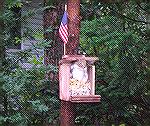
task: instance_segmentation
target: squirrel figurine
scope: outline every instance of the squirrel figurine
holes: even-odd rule
[[[72,64],[71,67],[71,78],[75,79],[85,84],[88,80],[87,66],[86,61],[87,60],[80,59],[79,60]]]

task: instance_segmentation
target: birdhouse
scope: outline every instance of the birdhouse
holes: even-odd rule
[[[83,55],[64,55],[60,61],[59,64],[59,96],[61,100],[75,102],[99,102],[100,100],[100,95],[95,95],[95,69],[94,62],[99,59],[96,57],[86,57]]]

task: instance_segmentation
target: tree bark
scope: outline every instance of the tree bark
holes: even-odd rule
[[[61,101],[60,117],[60,126],[72,126],[76,125],[74,124],[75,120],[75,107],[74,103],[72,103],[68,101]]]
[[[80,0],[68,0],[68,5],[67,3],[68,7],[67,5],[68,9],[67,7],[68,17],[68,29],[69,37],[69,41],[66,45],[66,54],[73,55],[78,53],[79,40],[80,30]]]
[[[4,20],[2,19],[0,19],[0,59],[1,57],[0,66],[0,71],[3,71],[3,67],[1,67],[5,65],[5,49],[4,34]],[[7,94],[6,93],[2,91],[1,94],[3,98],[2,103],[3,101],[4,111],[3,115],[5,118],[8,114],[8,103]],[[6,1],[2,0],[0,2],[0,15],[4,14],[3,13],[3,9],[4,3]],[[4,124],[4,126],[8,126],[9,124],[7,120],[6,122],[4,122],[3,126]]]
[[[69,55],[74,55],[78,54],[79,39],[80,31],[80,0],[68,0],[67,6],[68,18],[68,30],[69,36],[68,40],[69,40],[66,45],[66,54]],[[70,102],[71,101],[61,101],[61,110],[60,114],[61,120],[60,119],[61,126],[74,126],[75,124],[75,104]]]
[[[60,39],[59,36],[58,31],[60,23],[60,19],[59,18],[63,15],[63,11],[65,3],[65,1],[63,0],[57,0],[53,1],[50,5],[49,0],[44,0],[44,6],[51,6],[51,7],[45,10],[44,13],[43,17],[44,21],[43,20],[44,34],[44,39],[47,41],[51,41],[50,43],[50,47],[46,48],[45,49],[45,57],[44,61],[46,65],[50,64],[56,66],[57,66],[59,61],[61,58],[63,54],[63,44]],[[50,78],[51,84],[51,90],[55,90],[58,85],[56,85],[56,81],[58,80],[58,73],[55,73],[51,71],[51,72],[48,73],[47,77]],[[47,29],[51,29],[48,31],[47,33]]]
[[[4,37],[4,33],[3,35],[4,31],[4,24],[3,19],[0,19],[0,55],[1,61],[0,62],[0,66],[2,66],[4,65],[5,57],[5,44],[3,39]],[[4,14],[3,13],[3,10],[4,0],[3,0],[1,1],[0,2],[0,15]],[[0,69],[1,70],[2,67]]]
[[[50,40],[51,42],[51,47],[47,48],[46,51],[46,56],[45,63],[48,64],[52,64],[56,65],[57,64],[58,66],[58,62],[61,58],[63,54],[63,43],[61,43],[58,32],[59,24],[60,24],[59,21],[59,16],[60,18],[63,13],[63,10],[65,3],[63,0],[56,0],[56,1],[52,3],[52,7],[45,10],[44,13],[44,17],[43,15],[44,21],[44,28],[45,34],[44,32],[44,37],[46,40]],[[50,6],[48,2],[48,0],[44,0],[44,6]],[[46,32],[46,31],[49,27],[51,30],[50,32]]]

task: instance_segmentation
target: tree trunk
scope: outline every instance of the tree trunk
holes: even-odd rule
[[[44,6],[52,6],[44,11],[44,17],[43,15],[44,21],[44,36],[45,40],[50,41],[51,41],[50,46],[50,47],[45,49],[45,63],[46,65],[50,64],[56,66],[58,66],[58,63],[61,58],[63,54],[63,43],[62,43],[60,38],[59,37],[58,31],[60,23],[60,19],[59,19],[63,14],[63,13],[65,2],[64,0],[55,0],[54,2],[50,3],[49,4],[49,0],[44,0]],[[57,86],[58,88],[58,85],[56,85],[56,81],[58,80],[58,73],[50,72],[49,71],[48,76],[52,82],[51,89],[51,90],[56,89]],[[48,33],[47,30],[47,29],[50,29]]]
[[[68,10],[67,8],[68,16],[68,29],[69,37],[69,41],[66,45],[66,54],[73,55],[78,53],[79,40],[80,30],[80,0],[68,0]]]
[[[56,65],[57,64],[58,66],[58,62],[61,58],[63,54],[63,44],[60,39],[59,36],[58,31],[60,23],[60,19],[59,18],[63,15],[63,11],[65,3],[65,1],[61,0],[57,0],[54,2],[50,4],[53,6],[53,7],[46,9],[44,13],[44,32],[45,30],[44,36],[46,40],[50,40],[51,41],[50,46],[51,44],[51,47],[46,49],[46,55],[47,59],[46,57],[45,62],[47,64],[52,64]],[[47,5],[50,6],[48,2],[48,0],[44,0],[44,5],[47,6]],[[45,31],[48,29],[52,30],[49,32]]]
[[[4,34],[4,20],[2,19],[0,19],[0,59],[1,57],[0,66],[0,71],[3,71],[3,67],[1,67],[5,65],[5,49]],[[1,92],[1,94],[3,98],[2,103],[3,101],[4,111],[3,116],[6,117],[8,116],[8,103],[7,94],[5,92]],[[1,0],[0,3],[0,15],[4,14],[3,13],[4,0]],[[6,126],[10,125],[9,124],[7,120],[3,125]]]
[[[68,18],[68,26],[69,40],[66,45],[66,54],[71,55],[76,55],[78,52],[79,41],[80,29],[80,0],[68,0],[67,6]],[[70,102],[71,101],[61,101],[61,122],[60,120],[61,126],[73,126],[75,125],[74,121],[75,123],[75,104]]]
[[[4,24],[3,19],[0,19],[0,55],[1,61],[0,62],[0,66],[2,66],[4,65],[5,57],[5,46],[3,38],[4,38],[4,33],[3,35],[4,31]],[[0,15],[4,14],[3,13],[3,10],[4,0],[1,0],[0,3]],[[1,67],[1,68],[2,68],[3,67]],[[0,70],[1,70],[1,69],[0,68]]]
[[[74,126],[75,124],[74,125],[75,119],[75,104],[68,101],[61,101],[60,117],[60,126]]]

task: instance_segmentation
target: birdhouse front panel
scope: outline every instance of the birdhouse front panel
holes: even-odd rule
[[[98,99],[99,101],[99,97],[95,95],[95,66],[93,65],[94,61],[94,59],[88,57],[87,59],[86,57],[82,55],[80,56],[67,56],[60,61],[59,76],[59,85],[60,99],[62,100],[75,102],[75,101],[79,102],[83,102],[87,101],[88,103],[88,99],[91,99],[91,101],[95,101],[92,99]],[[92,60],[92,65],[91,63]]]
[[[95,95],[95,66],[94,65],[90,65],[88,68],[88,72],[89,78],[88,78],[91,84],[91,95]]]
[[[70,93],[68,89],[70,81],[70,64],[66,63],[64,63],[60,65],[59,70],[59,89],[60,99],[67,101],[69,101],[70,97]]]

